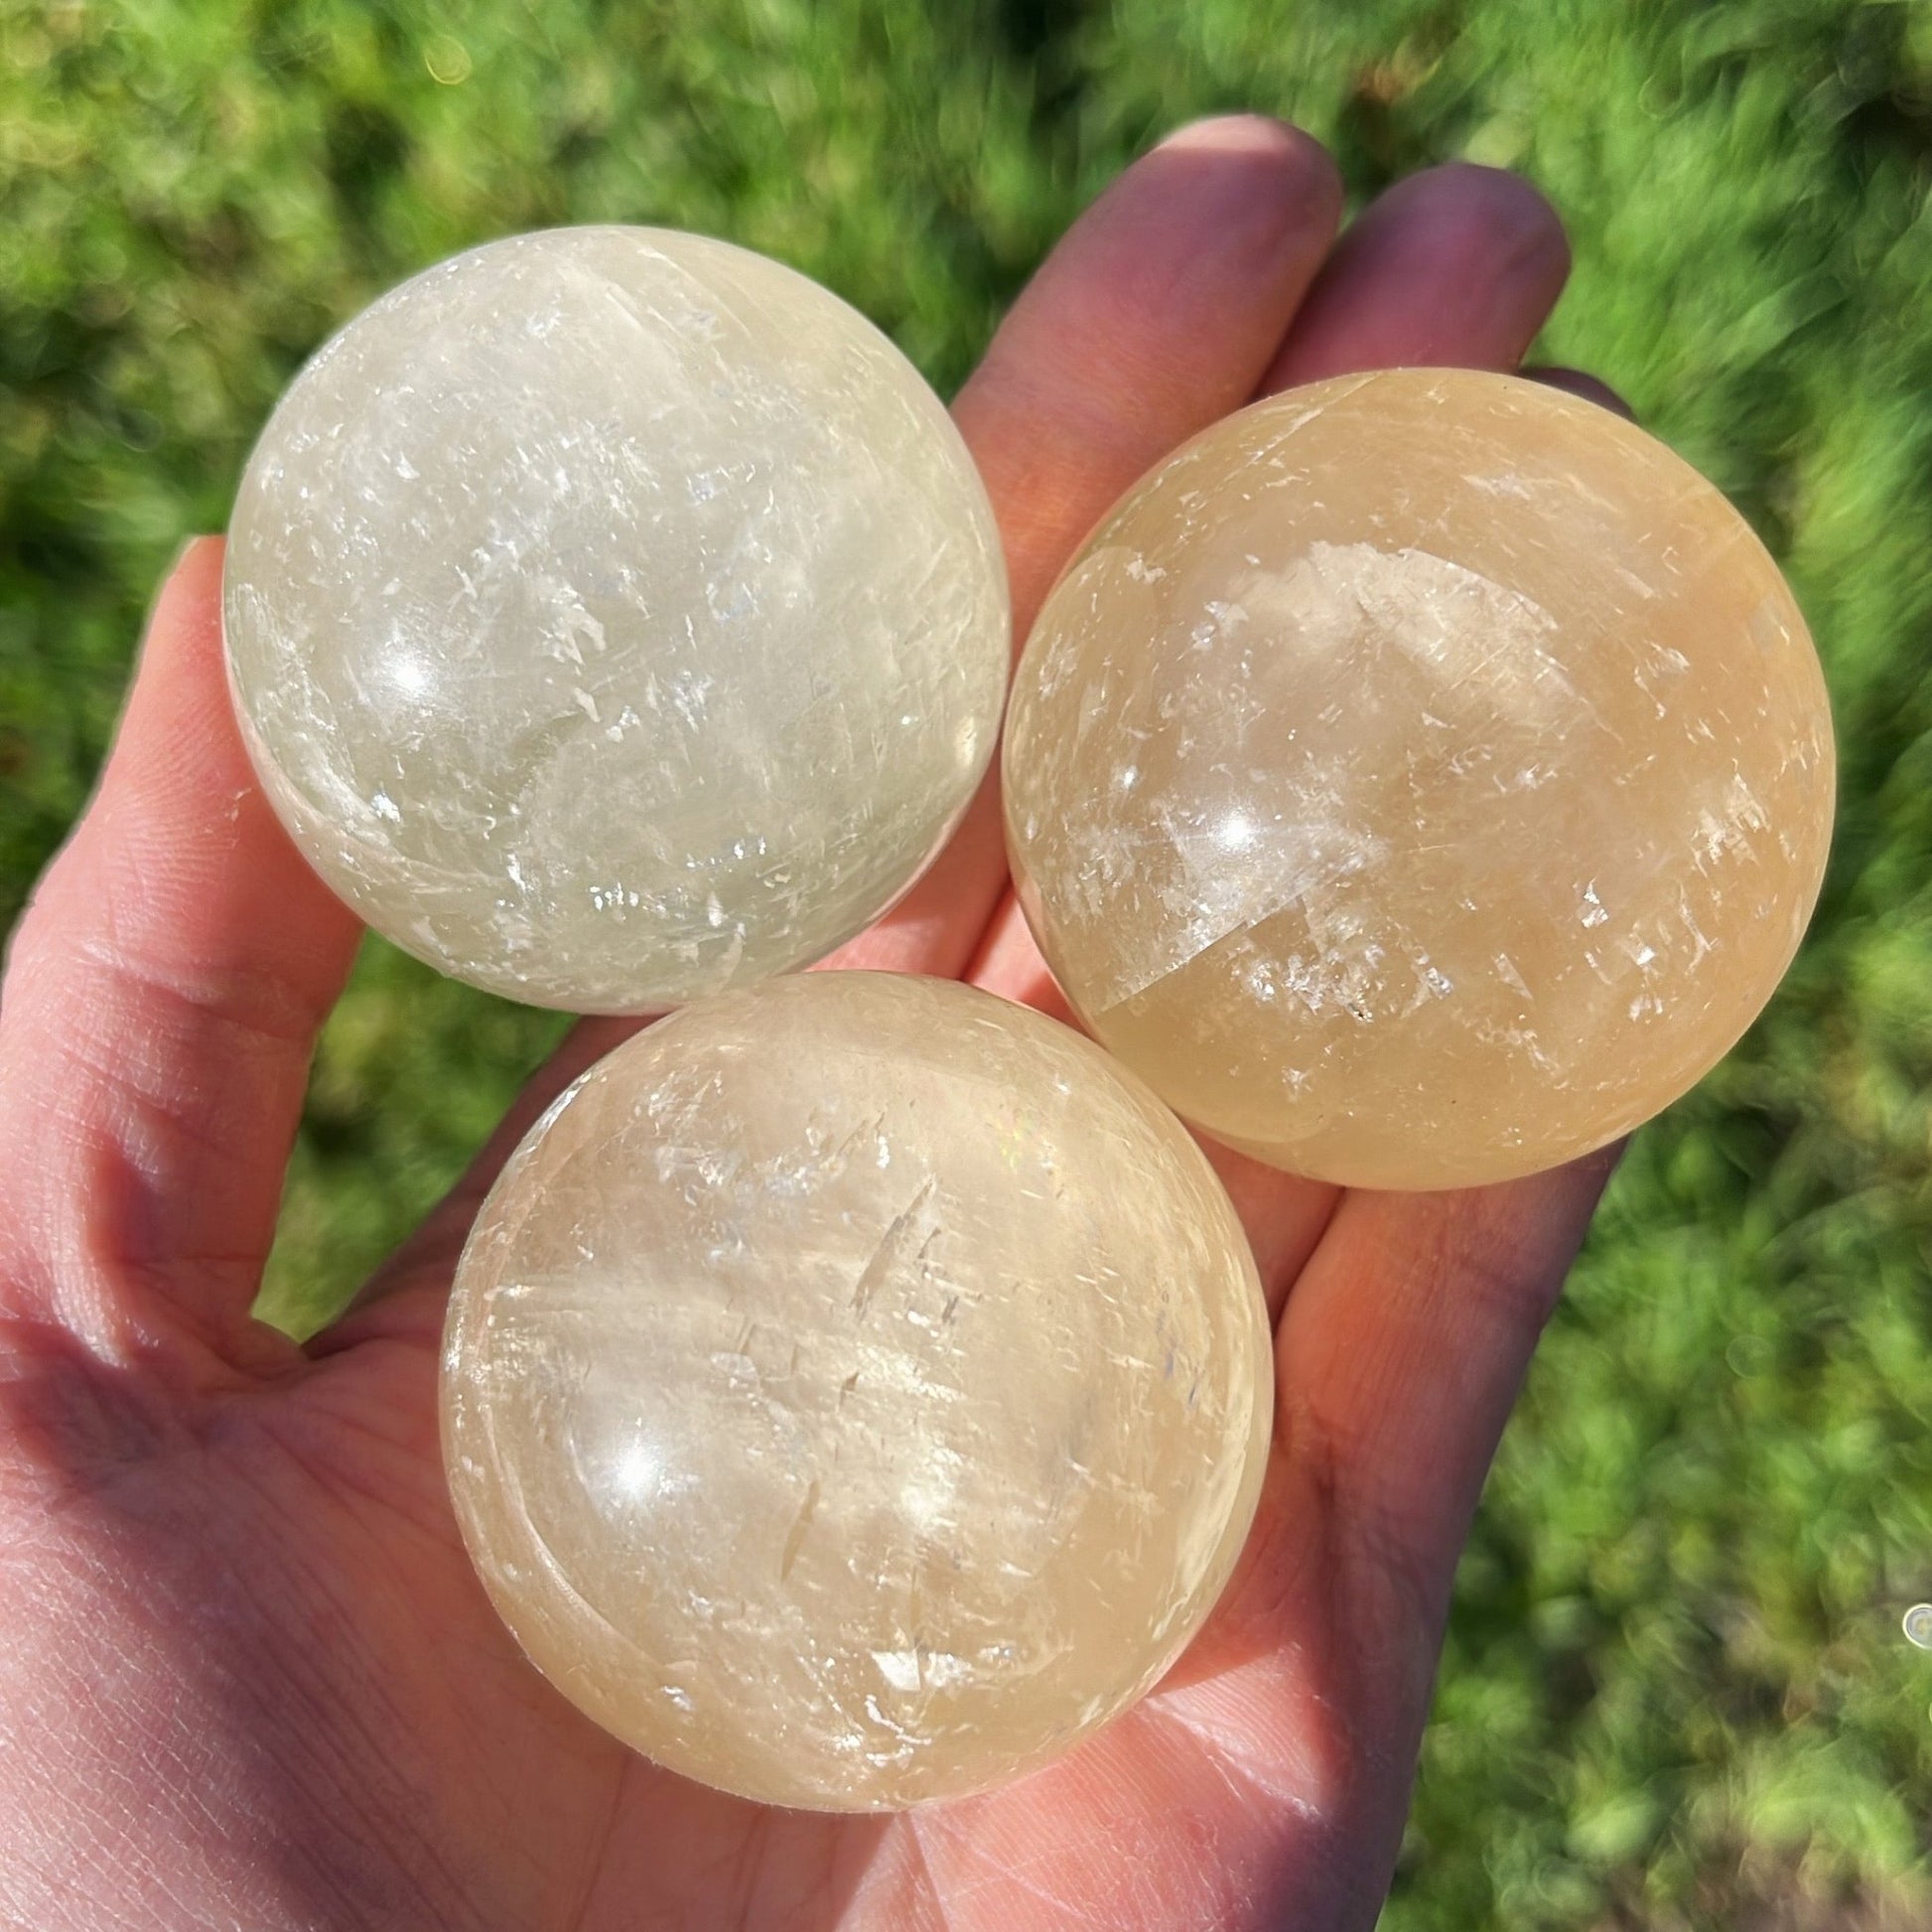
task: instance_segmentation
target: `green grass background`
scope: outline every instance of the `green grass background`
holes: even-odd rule
[[[1005,303],[1082,201],[1161,130],[1199,111],[1250,105],[1295,116],[1332,142],[1358,196],[1415,166],[1458,155],[1526,170],[1566,211],[1579,269],[1545,348],[1600,372],[1740,503],[1788,567],[1817,628],[1839,709],[1845,791],[1837,858],[1811,943],[1767,1020],[1705,1087],[1638,1139],[1539,1360],[1466,1558],[1389,1930],[1931,1924],[1932,1661],[1903,1642],[1900,1611],[1932,1590],[1932,5],[1906,0],[664,0],[475,5],[0,0],[0,930],[83,800],[112,723],[145,600],[180,539],[220,525],[248,443],[301,356],[383,286],[465,243],[541,222],[636,218],[709,229],[782,256],[877,317],[943,389],[967,370]],[[324,1040],[267,1294],[281,1319],[312,1326],[452,1176],[560,1024],[469,994],[372,945]]]

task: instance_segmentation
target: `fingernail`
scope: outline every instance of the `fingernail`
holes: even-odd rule
[[[1596,404],[1635,422],[1637,413],[1622,396],[1607,384],[1587,372],[1560,366],[1536,366],[1523,368],[1522,374],[1547,386],[1560,389]]]
[[[1227,255],[1246,273],[1256,261],[1298,237],[1297,266],[1312,268],[1314,258],[1302,262],[1311,232],[1325,251],[1341,212],[1342,191],[1339,174],[1324,147],[1289,122],[1262,114],[1242,113],[1198,119],[1173,130],[1155,146],[1156,170],[1182,218],[1203,248]],[[1162,171],[1161,161],[1192,164]]]
[[[1166,135],[1157,145],[1162,150],[1191,152],[1277,154],[1292,148],[1301,137],[1291,126],[1276,118],[1260,114],[1249,113],[1215,116],[1189,122]]]

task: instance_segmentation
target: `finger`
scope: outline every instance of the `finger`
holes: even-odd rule
[[[1557,366],[1525,367],[1523,374],[1549,386],[1563,390],[1610,410],[1632,421],[1636,421],[1636,412],[1620,394],[1600,379],[1583,370]]]
[[[1334,237],[1342,197],[1334,165],[1314,140],[1273,119],[1244,114],[1182,127],[1124,173],[1069,229],[1013,307],[953,409],[988,486],[1007,552],[1017,637],[1023,639],[1048,584],[1087,529],[1139,475],[1175,445],[1248,397]],[[992,776],[944,856],[906,901],[830,963],[954,975],[972,954],[1005,881],[1005,858]]]
[[[94,800],[42,882],[15,937],[0,1016],[0,1169],[9,1278],[102,1348],[117,1349],[164,1317],[205,1344],[252,1346],[247,1312],[270,1241],[315,1035],[346,973],[360,928],[295,852],[258,787],[238,736],[225,684],[219,628],[220,541],[201,538],[183,554],[156,603],[129,702]]]
[[[1175,444],[1246,399],[1332,245],[1342,195],[1333,162],[1312,138],[1271,118],[1240,114],[1182,127],[1123,175],[1075,224],[1010,312],[981,365],[957,398],[956,415],[987,480],[1006,538],[1019,627],[1023,632],[1068,553],[1122,489]]]
[[[1311,1839],[1310,1863],[1334,1892],[1314,1889],[1335,1923],[1371,1916],[1396,1858],[1439,1654],[1452,1576],[1483,1478],[1523,1374],[1614,1157],[1604,1154],[1548,1176],[1463,1194],[1346,1194],[1288,1304],[1277,1341],[1278,1426],[1262,1504],[1237,1573],[1200,1639],[1149,1703],[1202,1734],[1259,1789],[1289,1793],[1284,1824]]]
[[[1482,1483],[1533,1351],[1621,1148],[1611,1148],[1544,1175],[1475,1190],[1411,1194],[1356,1190],[1345,1194],[1301,1279],[1278,1330],[1278,1431],[1304,1504],[1319,1499],[1367,1587],[1424,1634],[1432,1660],[1453,1575]]]
[[[1415,175],[1390,188],[1355,220],[1340,240],[1262,382],[1265,392],[1361,370],[1402,366],[1452,366],[1512,370],[1547,320],[1567,281],[1571,257],[1561,220],[1545,199],[1519,176],[1457,163]]]
[[[1516,177],[1485,169],[1454,165],[1414,176],[1388,191],[1349,227],[1308,293],[1258,385],[1265,391],[1342,373],[1409,362],[1513,369],[1559,297],[1570,264],[1560,218],[1536,190]],[[1272,1309],[1278,1310],[1334,1206],[1335,1190],[1215,1151],[1254,1244]],[[1049,978],[1010,893],[993,916],[972,976],[990,989],[1038,1003]]]

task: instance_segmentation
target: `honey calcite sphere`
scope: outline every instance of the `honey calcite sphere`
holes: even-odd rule
[[[714,238],[638,227],[595,226],[529,233],[474,249],[409,280],[348,324],[300,373],[269,421],[240,484],[227,553],[223,621],[237,711],[267,794],[310,862],[367,922],[437,968],[516,1000],[585,1011],[650,1010],[811,961],[865,927],[911,882],[958,821],[992,755],[1008,666],[1010,618],[1000,542],[983,485],[944,408],[898,349],[856,311],[796,271]]]
[[[974,1790],[1039,1765],[1103,1724],[1153,1683],[1186,1644],[1226,1582],[1256,1507],[1273,1414],[1271,1340],[1255,1265],[1226,1193],[1194,1141],[1141,1083],[1068,1028],[956,983],[844,971],[791,977],[690,1006],[603,1059],[534,1128],[490,1193],[459,1266],[441,1380],[444,1449],[459,1521],[487,1591],[529,1656],[587,1715],[671,1769],[758,1801],[836,1810],[884,1809]]]
[[[1734,1043],[1775,988],[1801,937],[1822,879],[1833,813],[1834,756],[1826,692],[1805,623],[1773,562],[1724,496],[1671,452],[1615,414],[1534,382],[1491,374],[1411,369],[1330,381],[1260,402],[1201,434],[1130,492],[1093,534],[1046,601],[1016,674],[1005,758],[1008,833],[1019,897],[1049,966],[1092,1033],[1205,1133],[1279,1167],[1348,1185],[1430,1188],[1492,1181],[1547,1168],[1611,1141],[1687,1089]]]

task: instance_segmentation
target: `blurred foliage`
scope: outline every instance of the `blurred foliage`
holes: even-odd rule
[[[1540,1358],[1466,1557],[1389,1930],[1922,1925],[1932,1916],[1932,1660],[1904,1645],[1899,1614],[1932,1587],[1932,685],[1921,672],[1932,607],[1932,0],[500,0],[461,8],[324,0],[0,0],[0,927],[79,806],[110,730],[145,599],[181,538],[220,524],[247,444],[300,357],[378,289],[483,236],[563,219],[656,220],[723,233],[795,262],[875,315],[943,388],[962,376],[1012,293],[1082,201],[1163,128],[1207,109],[1256,106],[1296,117],[1333,143],[1356,194],[1453,155],[1523,169],[1565,209],[1579,265],[1546,350],[1600,372],[1742,505],[1789,568],[1826,652],[1844,745],[1843,832],[1816,931],[1773,1012],[1701,1091],[1638,1139]],[[267,1296],[280,1319],[313,1326],[460,1168],[560,1023],[477,997],[372,944],[324,1041]]]

